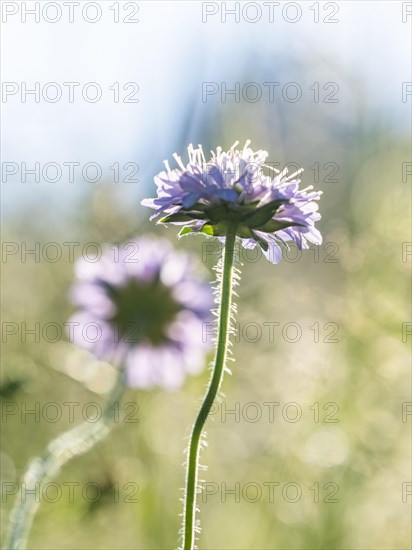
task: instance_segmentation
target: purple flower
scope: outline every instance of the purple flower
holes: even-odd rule
[[[235,225],[237,235],[246,249],[259,245],[268,259],[275,264],[281,260],[282,252],[279,245],[294,241],[299,249],[310,248],[308,243],[321,244],[322,238],[314,223],[321,218],[316,201],[320,198],[321,192],[311,191],[312,185],[300,191],[298,177],[302,169],[287,177],[288,169],[280,172],[265,164],[268,152],[260,150],[254,153],[249,147],[251,141],[247,141],[242,151],[237,149],[238,141],[225,153],[219,146],[207,163],[201,145],[195,150],[191,144],[188,148],[189,162],[185,167],[180,157],[174,154],[178,167],[172,170],[165,160],[166,170],[156,175],[157,198],[142,200],[143,205],[156,210],[151,219],[163,215],[159,222],[183,225],[180,236],[193,232],[201,232],[224,240],[229,225]]]
[[[205,281],[196,274],[198,266],[194,259],[186,254],[174,250],[168,241],[149,237],[142,237],[117,248],[106,246],[99,262],[91,263],[82,258],[76,265],[77,279],[71,290],[72,302],[81,309],[71,317],[69,326],[75,343],[89,350],[98,357],[124,366],[128,385],[145,389],[160,386],[170,389],[181,387],[187,373],[196,374],[202,370],[209,345],[203,337],[204,322],[208,320],[213,302],[212,293]]]

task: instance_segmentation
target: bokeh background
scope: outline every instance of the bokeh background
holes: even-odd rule
[[[154,194],[153,176],[174,151],[183,155],[188,143],[203,143],[205,150],[251,139],[254,147],[269,150],[271,162],[304,166],[303,183],[323,190],[320,227],[325,245],[298,255],[293,251],[276,267],[262,258],[244,257],[238,303],[240,332],[234,347],[233,375],[224,378],[224,398],[207,426],[209,446],[202,456],[208,493],[200,495],[201,549],[411,549],[411,423],[410,320],[410,129],[412,96],[402,94],[402,83],[410,82],[410,19],[405,14],[405,2],[280,2],[270,23],[267,6],[258,2],[263,17],[252,24],[254,6],[243,12],[244,3],[160,2],[117,3],[121,20],[115,24],[112,3],[101,1],[102,19],[92,24],[78,16],[53,23],[21,19],[24,2],[12,2],[19,10],[2,23],[2,80],[19,84],[19,92],[2,100],[2,162],[16,162],[20,170],[14,176],[2,177],[2,242],[17,244],[18,253],[2,257],[2,322],[28,325],[65,322],[73,310],[67,296],[75,267],[62,243],[77,242],[75,258],[86,243],[118,243],[149,231],[170,238],[177,247],[202,256],[203,237],[176,240],[176,229],[157,227],[148,221],[149,212],[140,206],[140,199]],[[57,479],[64,491],[58,502],[42,502],[28,543],[31,549],[174,549],[180,524],[183,450],[208,377],[207,369],[197,378],[188,379],[181,392],[127,392],[124,401],[138,405],[137,423],[118,422],[110,436],[86,455],[69,462]],[[29,459],[39,454],[52,438],[73,425],[66,414],[56,423],[21,412],[53,402],[103,403],[110,369],[62,338],[54,343],[28,335],[24,342],[20,327],[18,335],[2,335],[2,407],[14,402],[19,412],[2,418],[1,483],[18,483]],[[73,102],[20,101],[22,83],[98,82],[104,91],[101,102],[88,103],[80,96]],[[21,178],[21,163],[97,162],[102,168],[102,179],[92,184],[78,172],[72,182],[65,175],[57,182]],[[43,249],[50,241],[60,244],[64,253],[58,262],[21,256],[22,247]],[[106,489],[95,504],[79,493],[72,503],[66,483],[96,483]],[[139,103],[114,103],[110,85],[137,82]],[[137,163],[137,181],[113,181],[112,164]],[[14,498],[3,491],[1,520],[3,533]],[[281,90],[292,81],[297,86],[302,95],[296,102],[285,99]],[[216,83],[217,94],[202,96],[202,83]],[[239,82],[240,96],[220,95],[224,86],[232,90]],[[225,7],[239,10],[239,20],[222,14]],[[210,255],[204,265],[211,279],[215,258]],[[279,82],[272,99],[264,82]],[[121,22],[136,8],[137,24]],[[138,502],[126,502],[132,482]],[[256,89],[263,91],[259,101],[249,101]]]

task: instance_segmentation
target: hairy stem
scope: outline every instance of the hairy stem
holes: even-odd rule
[[[230,327],[230,314],[232,297],[234,252],[236,237],[236,226],[231,226],[226,237],[220,295],[218,334],[216,354],[211,380],[198,415],[194,424],[190,440],[187,467],[185,497],[184,501],[183,550],[193,550],[195,544],[196,524],[196,502],[198,477],[200,442],[203,428],[209,414],[222,382],[228,346]]]
[[[9,531],[4,550],[21,550],[25,548],[34,517],[40,502],[40,497],[44,482],[57,475],[61,467],[74,457],[85,453],[106,436],[110,430],[115,414],[115,409],[118,405],[124,390],[124,375],[121,371],[116,382],[103,409],[101,418],[97,422],[93,423],[86,421],[80,425],[62,434],[50,442],[43,454],[30,462],[24,475],[11,516]]]

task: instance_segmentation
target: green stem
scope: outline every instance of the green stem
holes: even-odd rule
[[[196,500],[198,477],[200,442],[202,431],[222,382],[229,338],[231,302],[232,298],[234,251],[236,239],[236,227],[234,224],[229,230],[226,237],[220,297],[219,320],[217,347],[212,377],[201,407],[192,430],[189,448],[187,468],[185,497],[184,501],[183,550],[193,550],[195,544]]]
[[[116,382],[103,409],[101,418],[97,422],[93,423],[86,421],[80,425],[62,434],[50,442],[42,456],[33,459],[29,464],[23,478],[11,516],[9,531],[4,550],[21,550],[25,548],[34,517],[40,502],[40,497],[44,482],[58,474],[60,468],[72,458],[85,453],[106,436],[110,430],[115,415],[114,407],[118,405],[124,390],[124,375],[121,371]]]

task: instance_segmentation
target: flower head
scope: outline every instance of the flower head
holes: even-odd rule
[[[298,177],[302,169],[289,176],[287,168],[281,172],[265,164],[268,153],[262,150],[253,153],[248,140],[242,150],[236,149],[238,141],[225,153],[219,146],[207,163],[200,144],[196,150],[191,144],[188,148],[189,163],[185,166],[179,156],[173,155],[179,167],[171,170],[167,161],[165,161],[166,170],[156,175],[157,198],[143,200],[141,204],[155,209],[152,219],[164,214],[160,222],[183,225],[180,236],[196,231],[225,239],[229,225],[235,226],[237,235],[246,249],[259,245],[269,260],[277,264],[283,255],[279,244],[294,241],[299,249],[308,248],[310,243],[321,244],[323,238],[314,225],[320,218],[317,205],[321,192],[312,191],[312,186],[300,190]],[[264,169],[270,172],[264,175]]]
[[[180,387],[187,373],[196,374],[202,369],[208,345],[203,340],[202,334],[203,322],[208,319],[213,297],[206,282],[196,274],[197,267],[194,259],[186,254],[174,251],[170,243],[164,240],[145,237],[126,243],[116,251],[113,246],[105,248],[100,260],[94,264],[82,259],[76,265],[77,279],[71,290],[72,302],[81,309],[70,318],[74,343],[88,349],[98,357],[124,365],[128,385],[147,389],[157,385],[169,388]]]

